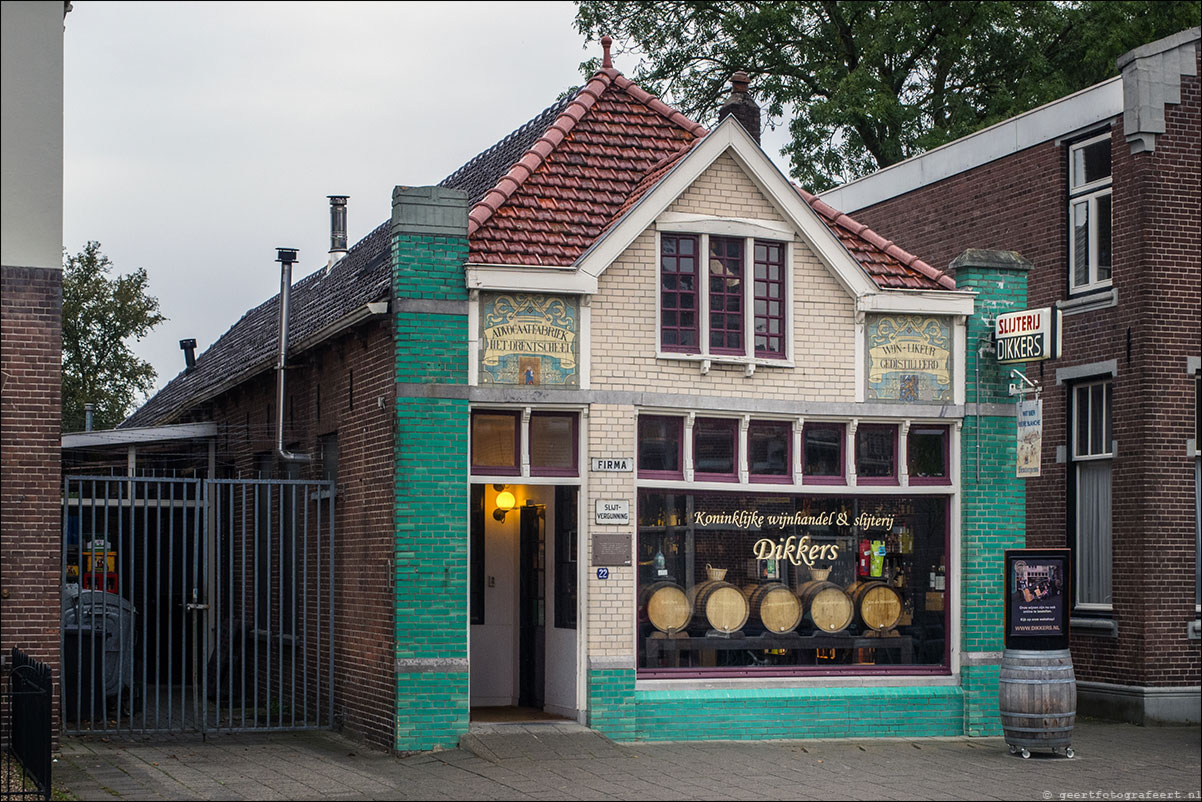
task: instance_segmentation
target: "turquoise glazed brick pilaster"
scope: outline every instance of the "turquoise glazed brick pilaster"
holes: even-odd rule
[[[615,740],[631,740],[637,738],[635,694],[635,671],[632,667],[619,669],[591,668],[589,672],[589,726]]]
[[[467,521],[467,302],[463,266],[468,254],[466,194],[436,187],[397,187],[393,196],[392,245],[396,400],[395,506],[396,670],[396,749],[404,751],[454,747],[469,725],[467,620],[468,532]]]
[[[964,733],[982,736],[1001,734],[997,700],[997,684],[1003,640],[1003,551],[1025,546],[1025,483],[1015,476],[1016,442],[1015,400],[1008,393],[1010,366],[998,364],[989,344],[996,315],[1027,307],[1027,279],[1032,264],[1016,253],[1003,251],[967,250],[951,263],[958,288],[977,292],[974,315],[967,321],[966,364],[966,411],[961,437],[962,522],[961,537],[961,679],[964,696]]]

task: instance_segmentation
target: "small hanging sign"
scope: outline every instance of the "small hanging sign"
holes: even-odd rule
[[[1039,477],[1041,473],[1042,429],[1042,400],[1038,398],[1028,400],[1024,398],[1017,403],[1017,428],[1016,473],[1017,478],[1030,478]]]

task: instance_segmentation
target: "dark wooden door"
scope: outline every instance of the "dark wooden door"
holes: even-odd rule
[[[544,701],[545,675],[545,652],[546,570],[545,505],[525,505],[520,508],[520,563],[519,706],[542,708]]]

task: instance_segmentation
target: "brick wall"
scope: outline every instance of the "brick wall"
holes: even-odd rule
[[[50,666],[58,687],[59,681],[59,601],[62,515],[60,470],[61,432],[61,270],[0,266],[0,509],[0,657],[6,666],[10,649],[15,646]],[[55,733],[58,728],[57,694],[54,706]]]
[[[334,676],[335,716],[347,732],[380,745],[392,747],[395,697],[393,679],[392,469],[393,432],[390,412],[393,407],[392,336],[389,321],[382,319],[356,328],[335,339],[289,358],[284,447],[314,458],[300,469],[303,478],[321,478],[321,437],[336,433],[339,450],[335,517],[334,632]],[[258,478],[255,456],[275,452],[275,371],[267,371],[221,396],[192,415],[217,422],[218,475],[231,478]],[[273,459],[274,478],[280,478],[278,461]],[[317,637],[314,622],[309,638]]]
[[[1113,282],[1119,305],[1064,317],[1063,358],[1030,366],[1026,374],[1045,385],[1043,476],[1028,481],[1027,541],[1032,548],[1071,545],[1073,525],[1067,464],[1057,462],[1056,448],[1068,445],[1067,415],[1068,387],[1055,385],[1056,369],[1116,359],[1113,420],[1118,452],[1113,464],[1114,617],[1119,627],[1117,640],[1083,629],[1073,635],[1073,653],[1079,679],[1131,685],[1196,685],[1200,667],[1198,642],[1186,639],[1186,623],[1193,618],[1195,554],[1193,465],[1184,448],[1193,426],[1193,382],[1185,372],[1186,357],[1199,355],[1199,284],[1199,73],[1182,77],[1181,104],[1166,106],[1166,133],[1157,139],[1155,152],[1132,155],[1124,137],[1121,117],[1112,121],[1114,252]],[[878,230],[894,232],[899,245],[941,266],[967,248],[1015,250],[1034,263],[1029,282],[1029,307],[1049,306],[1068,296],[1067,156],[1065,146],[1046,142],[865,209],[845,211]]]

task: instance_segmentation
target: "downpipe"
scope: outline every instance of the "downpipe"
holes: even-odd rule
[[[281,265],[280,313],[279,320],[278,353],[276,369],[277,375],[277,404],[276,414],[277,424],[276,453],[278,457],[286,462],[308,462],[312,459],[309,455],[293,453],[284,449],[284,429],[286,386],[286,358],[288,342],[290,306],[290,292],[292,281],[292,266],[297,257],[297,249],[277,248],[277,260]]]

